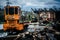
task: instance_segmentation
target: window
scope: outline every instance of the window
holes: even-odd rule
[[[8,8],[6,8],[6,15],[8,15]]]
[[[14,14],[14,8],[12,7],[10,8],[9,9],[9,14],[12,15]]]
[[[15,14],[18,14],[18,8],[15,8]]]

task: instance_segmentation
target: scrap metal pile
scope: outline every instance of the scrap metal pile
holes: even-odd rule
[[[8,35],[8,32],[6,36],[0,38],[2,40],[58,40],[55,38],[55,34],[59,35],[60,33],[53,29],[53,27],[49,26],[51,27],[47,26],[47,27],[44,25],[37,25],[40,23],[29,23],[29,25],[27,31],[26,31],[22,33],[20,33],[16,35]]]

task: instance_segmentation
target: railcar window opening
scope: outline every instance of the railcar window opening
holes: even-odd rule
[[[8,15],[8,11],[9,11],[7,7],[6,9],[6,15]]]
[[[15,14],[18,14],[18,8],[15,8]]]
[[[10,8],[9,9],[9,14],[12,15],[14,14],[14,8],[12,7]]]

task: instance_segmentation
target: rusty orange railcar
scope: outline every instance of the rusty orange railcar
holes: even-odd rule
[[[10,30],[14,29],[19,30],[23,30],[24,28],[24,24],[21,24],[18,22],[20,17],[21,11],[20,7],[18,6],[8,6],[4,7],[4,13],[5,21],[3,25],[3,30],[5,31],[9,29]]]

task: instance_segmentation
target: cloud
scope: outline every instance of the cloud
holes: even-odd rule
[[[31,6],[32,7],[33,6],[38,7],[42,7],[51,6],[49,7],[54,6],[55,6],[60,4],[60,2],[58,2],[54,0],[26,0],[24,1],[22,0],[22,4],[24,4],[23,7],[27,7]]]
[[[54,1],[60,2],[60,0],[56,0]]]
[[[58,0],[10,0],[11,3],[13,3],[9,5],[15,6],[18,5],[16,6],[21,6],[22,10],[24,7],[24,9],[28,8],[29,10],[32,6],[32,8],[40,8],[49,7],[47,8],[55,6],[59,7],[60,2],[57,2],[60,0],[56,1]],[[0,3],[1,5],[5,6],[6,5],[6,1],[5,0],[1,0]]]

